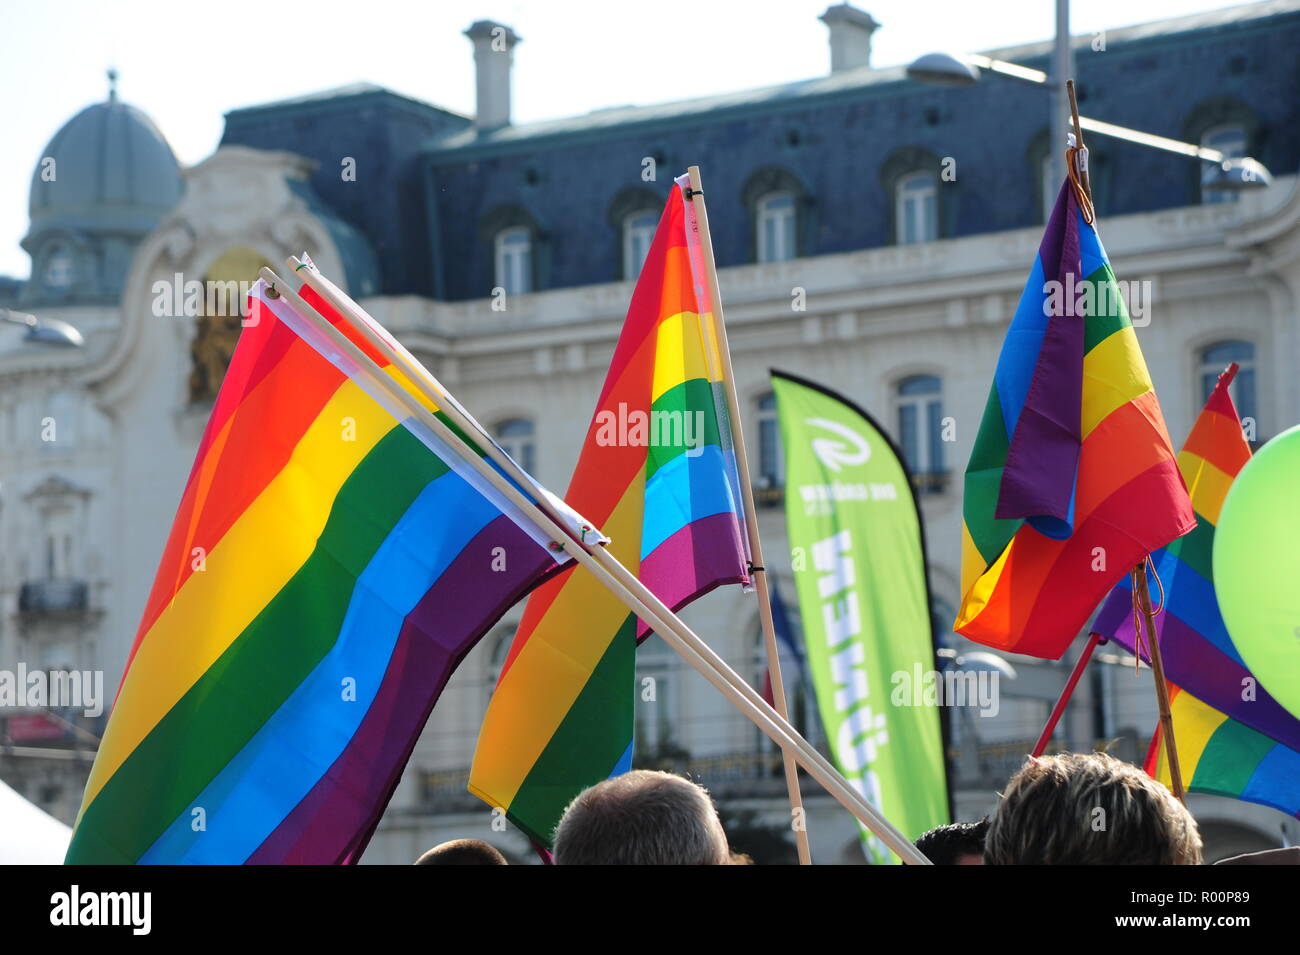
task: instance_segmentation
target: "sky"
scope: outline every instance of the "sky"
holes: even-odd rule
[[[226,111],[365,80],[469,115],[474,111],[472,48],[463,31],[477,19],[506,22],[521,36],[514,63],[514,121],[527,122],[581,114],[609,106],[641,105],[807,79],[829,72],[827,29],[818,19],[830,0],[695,0],[679,4],[652,4],[643,0],[317,0],[308,4],[250,0],[197,4],[187,0],[0,0],[0,274],[28,276],[30,261],[18,243],[28,228],[27,200],[32,173],[52,136],[76,112],[107,97],[106,69],[119,70],[119,97],[150,115],[185,166],[198,163],[215,151]],[[857,0],[882,26],[874,36],[873,65],[894,66],[934,50],[972,51],[1046,40],[1054,34],[1055,0]],[[1075,35],[1229,6],[1225,0],[1085,0],[1070,15]]]

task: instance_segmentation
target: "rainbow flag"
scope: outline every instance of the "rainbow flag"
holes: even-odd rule
[[[1188,791],[1231,797],[1264,805],[1300,818],[1300,752],[1274,740],[1219,711],[1176,686],[1171,686],[1171,711],[1181,776]],[[1172,784],[1161,732],[1158,727],[1149,748],[1145,766],[1147,773],[1167,785]]]
[[[250,296],[251,311],[198,449],[86,790],[68,855],[68,863],[335,863],[356,861],[379,820],[438,695],[459,661],[507,608],[560,566],[550,542],[465,462],[375,385],[383,375],[352,364],[286,302],[260,283]],[[302,295],[380,365],[387,363],[307,288]]]
[[[1231,484],[1252,455],[1228,388],[1238,368],[1234,363],[1221,375],[1178,456],[1180,470],[1189,489],[1198,522],[1194,530],[1152,555],[1161,588],[1152,583],[1152,600],[1157,602],[1163,589],[1163,609],[1154,620],[1167,679],[1228,717],[1300,751],[1300,721],[1274,700],[1254,678],[1234,648],[1221,615],[1215,593],[1211,555],[1219,514]],[[1093,628],[1136,654],[1130,580],[1124,577],[1104,603]],[[1140,656],[1147,659],[1144,643]]]
[[[1060,193],[1002,348],[990,394],[965,475],[962,546],[962,600],[954,629],[973,640],[1003,650],[1058,659],[1110,588],[1151,552],[1193,528],[1195,521],[1157,399],[1126,307],[1096,231],[1082,215],[1069,180]]]
[[[672,190],[641,273],[566,499],[610,536],[610,550],[668,606],[675,610],[723,583],[749,584],[747,547],[719,357],[693,209],[682,193],[688,186],[683,176]],[[647,629],[588,574],[566,572],[538,590],[529,601],[485,717],[469,780],[470,792],[499,808],[538,844],[548,845],[563,808],[583,788],[632,767],[635,646]]]

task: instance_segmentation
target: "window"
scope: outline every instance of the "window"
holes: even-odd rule
[[[631,214],[624,219],[623,234],[623,265],[625,278],[634,279],[638,276],[652,243],[658,224],[658,215],[652,211],[644,211]]]
[[[49,288],[60,291],[65,290],[72,285],[74,278],[74,260],[70,249],[64,244],[54,245],[46,260],[44,276],[45,283]]]
[[[523,295],[532,291],[532,248],[531,234],[528,228],[520,226],[505,229],[497,233],[495,240],[496,285],[505,290],[507,295]]]
[[[509,419],[498,424],[495,430],[495,436],[502,449],[528,473],[533,473],[535,462],[535,428],[532,421],[525,419]]]
[[[930,172],[916,172],[901,177],[896,184],[896,238],[898,244],[903,245],[934,241],[938,236],[936,176]]]
[[[784,464],[777,413],[776,400],[773,393],[769,392],[759,397],[757,401],[758,453],[758,482],[760,489],[778,489],[784,485]]]
[[[1215,386],[1219,376],[1231,362],[1237,362],[1240,368],[1228,390],[1242,419],[1251,418],[1257,422],[1255,348],[1251,342],[1237,340],[1216,343],[1205,348],[1200,352],[1199,373],[1201,384],[1201,404],[1207,401]]]
[[[943,427],[942,382],[937,376],[921,375],[907,378],[898,384],[897,393],[898,433],[902,451],[919,490],[923,493],[933,493],[942,490],[945,468],[942,434]]]
[[[760,263],[785,261],[796,257],[796,202],[792,193],[769,193],[758,201],[756,209],[757,258]]]
[[[672,755],[679,741],[674,740],[674,725],[676,701],[673,654],[658,635],[650,634],[636,651],[635,741],[638,761]],[[645,683],[648,677],[653,683]]]
[[[1222,152],[1225,159],[1238,159],[1246,157],[1246,137],[1243,127],[1234,124],[1212,127],[1201,136],[1201,146]],[[1232,190],[1211,190],[1206,188],[1207,183],[1213,178],[1217,168],[1213,163],[1203,161],[1201,199],[1203,204],[1212,204],[1237,201],[1237,193]]]
[[[72,578],[73,573],[74,516],[70,508],[62,507],[49,511],[44,515],[45,531],[45,544],[43,558],[45,579],[56,580]]]

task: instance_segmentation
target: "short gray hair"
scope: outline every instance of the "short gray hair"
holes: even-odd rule
[[[684,778],[666,772],[637,770],[603,781],[581,792],[566,809],[554,834],[555,860],[558,865],[727,865],[730,855],[727,840],[711,798],[704,788]]]
[[[1102,752],[1030,758],[1010,780],[992,821],[985,843],[986,865],[1025,864],[1079,865],[1094,864],[1196,865],[1201,863],[1202,842],[1195,819],[1169,789],[1135,766]]]

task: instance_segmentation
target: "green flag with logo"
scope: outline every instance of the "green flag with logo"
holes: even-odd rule
[[[807,380],[773,371],[773,384],[785,461],[785,494],[787,525],[809,668],[833,759],[842,773],[882,814],[911,839],[950,820],[940,715],[933,693],[928,698],[911,685],[934,671],[935,661],[921,520],[907,470],[889,439],[865,411],[836,393]],[[863,830],[864,848],[873,864],[898,861],[883,843]]]

